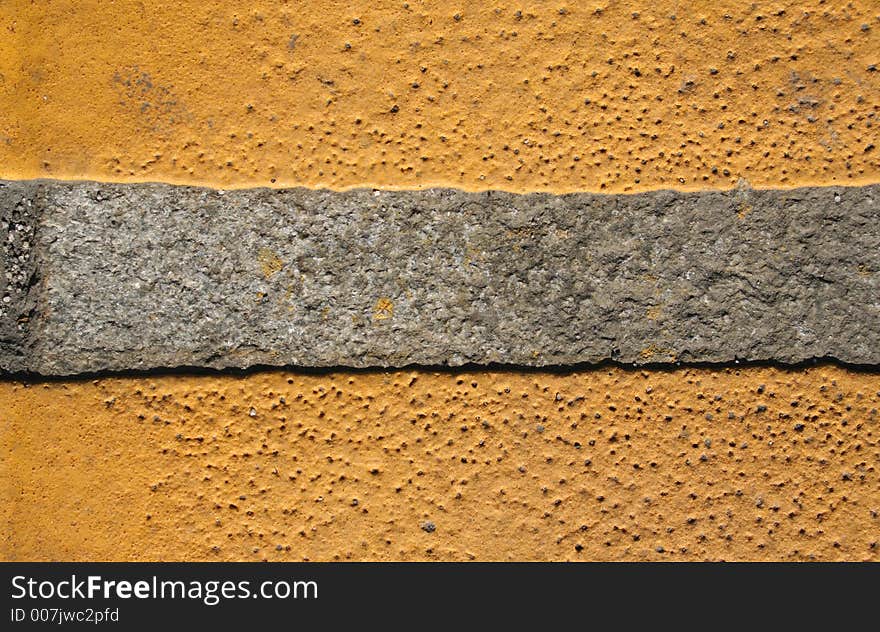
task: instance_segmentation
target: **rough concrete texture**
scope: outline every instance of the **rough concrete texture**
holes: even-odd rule
[[[53,374],[179,366],[246,367],[254,365],[351,366],[451,365],[497,363],[539,366],[609,360],[640,364],[664,361],[798,360],[829,357],[852,363],[880,363],[880,186],[692,193],[654,192],[634,195],[469,193],[444,188],[419,192],[268,190],[221,191],[163,185],[27,182],[0,187],[5,215],[29,203],[39,223],[33,257],[39,259],[39,287],[27,294],[17,287],[11,296],[37,302],[24,345],[7,342],[0,360],[2,369]]]
[[[159,377],[18,383],[0,381],[0,458],[6,496],[0,506],[0,558],[8,560],[720,560],[880,560],[880,373],[823,366],[794,370],[761,368],[649,371],[613,369],[558,373],[507,371],[302,374],[270,371],[245,376]]]
[[[36,234],[42,203],[39,192],[27,187],[6,187],[0,181],[0,283],[0,365],[16,371],[26,366],[25,350],[29,343],[30,319],[34,314],[38,284],[36,250]]]
[[[464,2],[445,0],[337,0],[315,1],[144,0],[129,2],[3,0],[0,9],[0,177],[160,181],[221,186],[396,187],[452,186],[469,190],[634,191],[649,188],[733,188],[741,177],[762,188],[876,182],[880,161],[876,131],[880,109],[880,17],[876,0],[717,0],[685,3],[680,0]]]

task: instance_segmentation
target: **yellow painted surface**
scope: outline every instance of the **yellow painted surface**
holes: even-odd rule
[[[880,84],[880,9],[874,0],[739,1],[685,2],[679,0],[563,2],[343,1],[314,2],[198,0],[165,1],[5,0],[0,6],[0,176],[172,181],[227,186],[274,185],[409,188],[448,184],[468,189],[632,191],[659,188],[729,188],[743,178],[756,187],[875,182],[880,171],[880,150],[876,149]]]
[[[678,559],[880,560],[880,374],[821,366],[804,370],[771,369],[643,371],[608,369],[562,374],[502,372],[446,373],[415,372],[308,375],[272,371],[243,377],[111,379],[62,383],[0,383],[5,498],[0,553],[3,559],[260,560]]]
[[[246,376],[179,376],[23,383],[0,380],[0,558],[14,560],[87,559],[321,560],[340,559],[821,559],[879,559],[880,374],[823,366],[806,370],[748,369],[652,371],[370,373],[320,375],[268,372]],[[880,181],[877,134],[880,99],[880,9],[875,2],[550,2],[498,3],[409,2],[23,1],[0,2],[0,176],[200,183],[215,186],[289,185],[403,188],[450,185],[468,189],[629,191],[733,187],[743,177],[755,188]],[[269,250],[259,253],[264,276],[276,275],[282,262]],[[395,306],[380,297],[372,318],[389,319]]]

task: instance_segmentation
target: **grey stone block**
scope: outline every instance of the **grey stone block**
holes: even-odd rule
[[[880,186],[686,193],[665,191],[629,195],[472,193],[448,189],[398,192],[252,189],[229,191],[155,184],[111,184],[32,181],[0,183],[0,236],[3,240],[4,303],[0,318],[0,369],[58,375],[97,371],[189,366],[222,367],[276,365],[349,367],[494,363],[539,366],[611,360],[628,363],[775,360],[788,363],[828,357],[851,363],[880,363]]]

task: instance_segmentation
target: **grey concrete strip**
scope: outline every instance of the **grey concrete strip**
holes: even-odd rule
[[[631,362],[766,360],[793,362],[824,356],[854,363],[880,364],[880,186],[803,188],[794,190],[685,193],[666,191],[631,195],[470,193],[444,189],[411,192],[280,190],[223,191],[166,185],[35,182],[2,182],[0,202],[5,287],[0,322],[0,368],[53,374],[179,366],[246,367],[251,365],[350,366],[454,365],[492,362],[536,366],[612,360]]]

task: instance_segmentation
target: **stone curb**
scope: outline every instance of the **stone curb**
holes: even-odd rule
[[[772,360],[788,363],[827,357],[855,364],[880,364],[880,186],[690,192],[661,191],[627,195],[474,193],[450,189],[411,191],[260,189],[225,191],[172,185],[42,181],[0,182],[0,232],[4,289],[0,314],[0,370],[54,375],[188,366],[221,368],[260,365],[315,367],[385,367],[498,363],[537,366],[614,361],[634,363]]]

